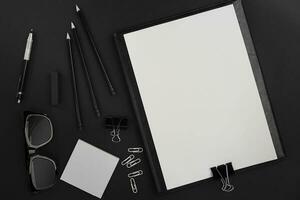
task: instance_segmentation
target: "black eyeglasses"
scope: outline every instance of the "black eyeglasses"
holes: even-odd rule
[[[31,180],[32,185],[34,190],[37,191],[48,189],[54,185],[56,181],[56,172],[57,168],[55,162],[51,159],[47,157],[40,155],[36,154],[37,149],[41,148],[47,144],[52,140],[53,134],[53,127],[50,119],[46,115],[38,114],[27,112],[24,113],[25,121],[25,136],[28,152],[29,169],[29,173]]]

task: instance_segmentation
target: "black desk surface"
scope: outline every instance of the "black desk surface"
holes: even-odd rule
[[[130,121],[130,128],[121,134],[123,141],[119,144],[112,144],[110,136],[103,126],[103,120],[96,119],[89,100],[84,76],[78,64],[80,99],[82,103],[84,121],[86,128],[81,132],[76,130],[71,82],[65,39],[66,33],[70,28],[70,20],[74,20],[79,25],[74,9],[74,0],[28,0],[24,1],[16,0],[2,0],[0,8],[0,52],[1,130],[0,151],[2,156],[0,168],[2,175],[0,181],[0,191],[1,199],[97,199],[61,181],[52,189],[35,195],[30,192],[27,186],[29,182],[25,166],[24,141],[20,113],[25,110],[30,110],[48,114],[53,121],[55,134],[53,142],[44,149],[53,158],[57,161],[61,173],[69,157],[78,138],[82,138],[92,144],[116,155],[122,159],[128,155],[127,148],[141,145],[141,140],[115,46],[113,38],[113,33],[133,25],[172,15],[220,1],[221,0],[156,0],[148,1],[134,0],[130,1],[118,0],[76,0],[86,14],[100,48],[105,64],[108,68],[118,93],[116,97],[111,97],[104,83],[104,79],[80,25],[79,32],[84,39],[84,47],[88,56],[88,61],[96,87],[96,92],[100,100],[104,114],[111,115],[127,115]],[[300,136],[299,132],[300,92],[300,78],[300,1],[296,0],[283,1],[279,0],[244,0],[245,10],[258,55],[284,147],[287,155],[285,159],[247,170],[233,177],[232,181],[237,188],[233,193],[225,194],[219,190],[220,183],[214,181],[202,182],[187,189],[165,194],[157,194],[154,185],[149,169],[146,158],[142,155],[143,163],[139,166],[145,171],[145,175],[137,179],[139,194],[135,195],[131,193],[127,176],[128,170],[118,165],[103,197],[104,200],[119,199],[222,199],[284,199],[295,200],[300,198],[299,184],[300,180]],[[25,100],[22,105],[17,105],[15,98],[18,76],[22,68],[22,60],[26,38],[30,28],[35,28],[36,35],[30,71]],[[51,71],[59,71],[61,75],[61,105],[55,108],[50,106],[49,75]]]

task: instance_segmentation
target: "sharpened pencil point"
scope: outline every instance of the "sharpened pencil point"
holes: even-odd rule
[[[68,32],[67,31],[66,39],[70,40],[70,36]]]
[[[75,29],[75,26],[73,22],[71,22],[71,29]]]
[[[79,12],[80,10],[80,9],[76,3],[76,12]]]

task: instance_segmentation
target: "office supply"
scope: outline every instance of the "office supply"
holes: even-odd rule
[[[139,170],[128,174],[128,178],[133,178],[143,175],[143,171],[141,170]]]
[[[24,56],[24,65],[22,74],[19,76],[17,96],[17,103],[20,104],[23,98],[25,86],[26,77],[27,73],[27,69],[29,64],[32,48],[33,40],[33,29],[31,29],[27,39],[27,41]]]
[[[83,141],[79,139],[66,166],[60,179],[86,192],[99,198],[101,198],[117,165],[119,160],[120,159],[106,152]]]
[[[36,153],[38,150],[46,145],[52,140],[53,136],[53,126],[51,121],[46,115],[34,113],[27,111],[24,113],[25,125],[24,130],[27,149],[26,150],[26,160],[31,182],[31,185],[34,192],[39,192],[37,191],[45,190],[51,188],[55,184],[56,180],[57,167],[54,161],[48,157],[40,155]]]
[[[132,191],[132,192],[136,194],[137,192],[138,194],[138,190],[135,179],[134,178],[130,178],[130,183]]]
[[[230,184],[228,173],[227,165],[226,167],[225,165],[226,169],[226,177],[224,178],[218,169],[217,167],[216,170],[217,170],[219,175],[220,175],[222,184],[223,184],[222,189],[224,192],[230,192],[234,190],[234,186]]]
[[[232,164],[233,163],[227,163],[225,164],[211,168],[212,173],[214,178],[219,179],[221,180],[222,186],[222,191],[226,192],[230,192],[234,190],[234,187],[230,182],[229,176],[234,174],[234,170]]]
[[[73,22],[71,22],[71,28],[75,42],[76,45],[79,53],[82,64],[83,71],[84,71],[87,82],[90,95],[92,102],[93,108],[95,112],[97,117],[99,118],[101,115],[100,111],[95,94],[92,82],[90,76],[88,68],[86,63],[85,58],[80,40],[75,26]]]
[[[110,129],[112,129],[116,128],[117,125],[120,129],[125,130],[128,128],[128,121],[127,117],[117,116],[107,116],[104,118],[104,122],[105,128]]]
[[[284,154],[268,96],[264,85],[264,81],[243,10],[242,2],[238,0],[209,6],[135,27],[131,27],[121,33],[117,33],[115,37],[119,54],[143,141],[145,150],[158,192],[170,190],[206,179],[212,178],[211,167],[231,161],[235,171],[284,157]]]
[[[120,129],[113,129],[110,133],[112,137],[112,142],[117,143],[121,142],[120,133]]]
[[[69,33],[68,32],[66,38],[68,51],[69,57],[70,66],[71,72],[72,81],[73,93],[74,103],[75,111],[76,115],[77,125],[80,131],[81,129],[82,131],[83,125],[82,120],[80,107],[79,98],[77,90],[77,84],[75,70],[74,64],[73,47]]]
[[[122,166],[126,165],[132,161],[135,157],[134,155],[129,155],[128,157],[124,159],[121,163],[121,165],[124,165]]]
[[[117,127],[119,127],[119,129],[126,130],[128,127],[128,119],[126,117],[120,116],[106,116],[104,120],[104,122],[105,128],[109,129],[113,129]]]
[[[106,128],[111,130],[110,133],[110,134],[112,137],[112,142],[117,143],[121,142],[120,134],[121,130],[121,129],[126,130],[128,127],[128,119],[124,117],[115,117],[109,116],[111,117],[105,117],[105,126]]]
[[[126,164],[127,168],[131,168],[135,166],[140,163],[141,163],[141,159],[139,158],[136,159],[131,161]]]
[[[50,77],[50,87],[51,95],[50,93],[51,99],[50,101],[52,106],[57,106],[59,103],[59,76],[58,72],[51,72]]]
[[[106,82],[112,95],[115,95],[116,93],[116,92],[112,84],[107,71],[104,65],[98,49],[95,42],[94,43],[94,38],[89,26],[88,25],[87,20],[84,14],[78,6],[76,4],[76,12],[82,24],[86,34],[87,34],[89,40],[95,54],[97,58],[97,60],[104,75],[105,79]]]
[[[133,153],[142,153],[143,152],[143,148],[141,147],[136,147],[132,148],[128,148],[128,152]]]

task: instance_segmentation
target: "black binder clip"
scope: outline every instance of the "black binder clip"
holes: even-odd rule
[[[211,168],[212,173],[214,178],[217,179],[221,179],[222,187],[222,191],[226,192],[230,192],[234,190],[234,187],[230,182],[229,176],[234,174],[235,172],[233,168],[232,163],[228,163],[223,165],[222,165]]]
[[[112,137],[112,142],[117,143],[121,142],[120,133],[121,130],[126,130],[128,127],[128,119],[124,117],[105,117],[105,128],[110,130],[110,134]]]

